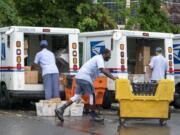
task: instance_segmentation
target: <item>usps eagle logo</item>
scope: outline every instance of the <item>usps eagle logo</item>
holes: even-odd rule
[[[102,52],[105,48],[105,42],[103,41],[92,41],[90,42],[91,50],[91,57],[95,56],[96,55],[103,53]]]
[[[174,63],[176,64],[180,64],[180,44],[174,44],[173,46],[173,50],[174,54],[173,52],[174,56]]]

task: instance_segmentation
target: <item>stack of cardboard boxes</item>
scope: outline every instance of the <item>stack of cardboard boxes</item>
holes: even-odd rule
[[[144,67],[149,65],[150,57],[150,47],[146,46],[141,46],[138,50],[136,61],[135,70],[135,74],[141,74],[145,73]]]
[[[25,59],[28,55],[28,40],[24,40],[24,57]]]
[[[36,110],[37,116],[55,116],[55,112],[54,111],[59,104],[61,103],[61,99],[59,98],[52,98],[54,99],[46,100],[40,100],[40,101],[36,103]]]
[[[150,47],[148,46],[140,46],[142,47],[138,48],[137,59],[136,57],[135,71],[135,75],[136,81],[138,77],[139,78],[141,78],[140,81],[141,79],[141,82],[143,77],[144,79],[143,81],[147,82],[149,82],[150,81],[151,71],[149,67],[150,57],[151,57],[150,54]]]
[[[59,98],[52,98],[54,99],[46,100],[40,100],[40,101],[36,103],[36,110],[37,116],[55,116],[55,109],[58,108],[59,108],[67,102],[65,101],[61,101],[61,99]],[[70,106],[66,108],[63,115],[66,116],[82,116],[83,114],[84,107],[84,103],[81,99],[79,102],[75,102]]]
[[[33,71],[31,71],[31,67],[29,66],[25,66],[25,84],[37,84],[38,82],[38,71],[37,70]],[[24,59],[27,59],[28,57],[28,48],[29,44],[28,46],[28,40],[25,40],[24,43]]]

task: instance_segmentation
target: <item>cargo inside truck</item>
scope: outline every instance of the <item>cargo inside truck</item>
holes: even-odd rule
[[[155,56],[155,50],[157,47],[161,47],[163,51],[162,52],[164,56],[164,54],[165,44],[164,39],[157,39],[147,38],[143,38],[127,37],[127,50],[128,74],[130,79],[134,75],[140,74],[138,75],[148,74],[148,77],[147,82],[150,77],[150,73],[148,68],[149,68],[148,66],[152,56]],[[136,78],[140,79],[141,77],[139,76]]]
[[[69,43],[68,39],[68,35],[48,35],[30,34],[25,34],[24,37],[24,45],[25,43],[24,52],[24,58],[25,76],[25,83],[28,84],[33,84],[42,83],[41,71],[40,67],[37,67],[36,71],[31,71],[31,76],[33,75],[37,76],[38,79],[32,80],[27,81],[28,73],[29,71],[30,73],[31,68],[30,68],[34,61],[34,60],[36,53],[40,51],[40,42],[42,39],[46,39],[48,42],[48,49],[52,51],[54,53],[56,60],[56,64],[58,68],[60,73],[63,73],[68,72],[69,68],[69,64],[68,59],[69,59],[68,54]],[[36,78],[35,76],[34,78]]]

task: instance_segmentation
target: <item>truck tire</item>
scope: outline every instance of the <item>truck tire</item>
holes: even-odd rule
[[[175,88],[175,92],[179,94],[180,96],[180,83],[179,83],[177,84],[176,84]]]
[[[173,104],[174,108],[180,108],[180,96],[179,96],[175,98]]]
[[[104,94],[103,101],[103,105],[102,105],[104,109],[107,109],[111,107],[111,101],[109,95],[110,97],[108,90],[106,90]]]
[[[9,108],[10,104],[9,99],[8,101],[8,97],[7,88],[5,84],[1,84],[0,97],[0,107],[3,108]]]

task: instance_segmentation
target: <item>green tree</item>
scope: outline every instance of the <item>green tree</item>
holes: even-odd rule
[[[14,0],[0,0],[0,25],[1,27],[10,25],[14,24],[12,25],[16,25],[20,24],[21,20],[17,13],[17,9],[16,11]]]
[[[21,25],[38,26],[42,26],[63,27],[75,27],[79,28],[83,31],[102,30],[106,29],[115,28],[116,24],[114,20],[110,17],[108,10],[101,4],[92,4],[92,0],[38,0],[40,1],[34,0],[23,0],[19,1],[16,1],[15,4],[18,11],[19,16],[23,19]]]
[[[161,0],[140,0],[139,3],[139,7],[136,8],[137,14],[138,15],[132,16],[131,12],[134,7],[134,5],[132,5],[130,9],[126,10],[127,23],[126,24],[126,29],[136,29],[148,31],[168,32],[172,32],[172,25],[169,21],[166,15],[160,8],[161,4]]]
[[[60,1],[56,0],[21,0],[15,2],[16,8],[18,11],[19,16],[22,18],[22,22],[21,25],[37,26],[41,26],[64,27],[71,27],[72,25],[72,21],[70,17],[68,15],[68,11],[67,11],[63,8],[62,7],[62,3],[60,6]]]
[[[117,25],[114,19],[111,17],[108,9],[104,7],[102,3],[95,4],[83,3],[84,4],[80,4],[77,8],[78,16],[79,16],[79,20],[77,24],[78,28],[80,28],[81,31],[87,31],[102,30],[113,29],[117,27]]]

